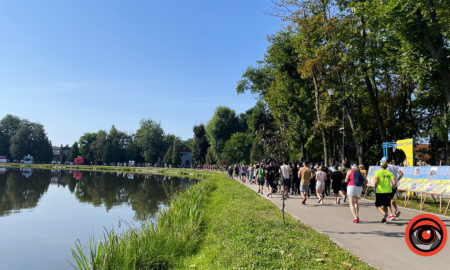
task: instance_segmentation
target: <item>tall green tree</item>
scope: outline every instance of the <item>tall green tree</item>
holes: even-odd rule
[[[75,158],[79,156],[80,155],[79,146],[78,148],[78,143],[76,142],[74,142],[70,149],[68,156],[68,160],[71,162],[73,162]]]
[[[223,151],[222,156],[222,163],[226,164],[241,163],[250,164],[250,151],[252,147],[252,140],[251,135],[241,132],[237,132],[232,135],[230,139],[226,141]]]
[[[141,150],[145,161],[153,163],[158,162],[162,159],[164,153],[163,150],[163,138],[164,132],[159,123],[157,123],[150,119],[146,120],[141,120],[140,124],[140,128],[136,131],[137,144]]]
[[[192,151],[193,157],[193,161],[200,164],[204,164],[206,160],[206,155],[209,145],[206,135],[206,131],[204,126],[205,125],[201,124],[199,125],[195,125],[193,128],[194,137]]]
[[[211,120],[207,123],[206,130],[206,134],[208,141],[210,145],[210,150],[215,160],[220,160],[222,151],[226,141],[230,138],[232,134],[239,130],[239,120],[236,115],[235,111],[223,106],[217,107],[213,116]]]
[[[79,147],[81,156],[87,161],[85,162],[91,162],[95,161],[95,158],[94,153],[91,149],[93,148],[92,144],[96,141],[97,133],[91,133],[87,132],[89,133],[85,133],[80,137],[79,142]]]

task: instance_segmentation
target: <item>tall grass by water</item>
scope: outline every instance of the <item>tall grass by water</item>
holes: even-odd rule
[[[191,255],[198,249],[201,239],[200,235],[203,229],[204,217],[200,208],[216,185],[213,181],[205,180],[191,187],[186,191],[177,195],[173,200],[168,210],[159,212],[157,224],[149,223],[138,229],[131,229],[122,233],[111,231],[106,232],[102,240],[97,243],[92,237],[88,244],[78,242],[72,252],[75,261],[74,268],[79,269],[166,269],[174,267],[180,258]]]

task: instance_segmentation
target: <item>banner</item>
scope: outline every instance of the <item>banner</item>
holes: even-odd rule
[[[401,150],[405,153],[406,157],[406,166],[413,166],[414,164],[414,148],[413,139],[403,139],[405,140],[400,140],[396,141],[396,148]]]
[[[403,172],[403,176],[398,183],[398,190],[434,194],[441,194],[450,196],[450,166],[422,166],[420,167],[399,167],[399,170]],[[370,166],[367,177],[369,182],[368,186],[374,187],[375,178],[375,172],[382,168],[379,166]]]

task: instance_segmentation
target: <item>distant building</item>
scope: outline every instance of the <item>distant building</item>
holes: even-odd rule
[[[0,163],[7,163],[8,161],[8,160],[7,156],[0,156]]]
[[[180,151],[181,162],[181,166],[186,168],[186,167],[190,168],[192,164],[192,153],[190,149],[186,147],[183,147]]]
[[[53,161],[59,162],[63,163],[63,162],[67,161],[68,156],[70,151],[70,147],[68,145],[64,146],[63,145],[59,146],[54,146],[52,147],[53,153]]]

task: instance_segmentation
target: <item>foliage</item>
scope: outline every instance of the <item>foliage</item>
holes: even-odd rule
[[[80,152],[79,149],[78,144],[77,142],[73,142],[75,143],[71,146],[68,156],[68,160],[72,162],[73,162],[76,157],[80,156]]]
[[[146,120],[142,120],[140,123],[140,128],[136,131],[137,144],[140,148],[143,156],[146,162],[150,162],[152,163],[159,162],[164,152],[163,145],[163,136],[164,132],[159,123],[157,123],[150,119]]]
[[[203,124],[199,124],[201,125],[195,125],[193,128],[194,137],[192,150],[193,158],[193,162],[199,163],[200,164],[204,164],[206,160],[206,156],[209,145],[208,141],[206,137],[206,132],[205,128]]]
[[[252,138],[249,134],[238,132],[232,135],[230,139],[226,142],[222,153],[222,157],[223,163],[228,164],[234,164],[239,163],[250,164],[250,152],[252,145]]]
[[[209,144],[211,145],[209,149],[213,156],[214,160],[220,160],[222,152],[224,146],[226,141],[231,137],[231,135],[239,130],[239,120],[236,115],[235,111],[223,106],[216,107],[216,109],[214,114],[212,118],[208,123],[206,127],[206,134]]]

